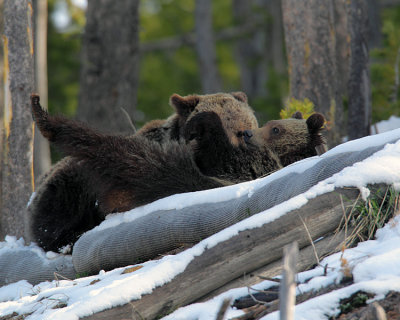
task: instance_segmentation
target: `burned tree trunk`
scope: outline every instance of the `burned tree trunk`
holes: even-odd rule
[[[24,236],[26,206],[33,189],[32,155],[33,151],[33,132],[32,119],[30,111],[30,95],[34,88],[34,71],[32,25],[32,2],[28,0],[4,0],[4,22],[5,94],[4,117],[4,135],[2,143],[2,177],[1,186],[2,190],[1,227],[2,236],[7,235]]]
[[[350,38],[350,69],[348,85],[349,104],[348,109],[348,136],[350,140],[359,138],[370,134],[371,118],[371,95],[369,71],[368,28],[368,17],[367,12],[368,10],[366,2],[361,0],[351,0],[347,2],[348,27],[348,31]]]
[[[125,109],[128,113],[130,118],[134,119],[134,114],[137,96],[139,47],[138,38],[138,10],[139,0],[126,0],[122,1],[104,0],[88,1],[86,16],[87,20],[83,38],[82,47],[79,103],[77,115],[79,119],[87,122],[103,130],[124,133],[132,133],[133,129],[128,118],[121,108]]]
[[[216,62],[216,56],[215,45],[213,37],[212,20],[212,11],[211,0],[196,0],[195,11],[195,29],[196,39],[195,46],[199,62],[200,74],[203,93],[211,93],[221,91],[221,84]]]
[[[340,143],[340,127],[342,120],[342,103],[338,88],[338,79],[336,55],[336,37],[334,15],[334,4],[332,0],[307,0],[303,1],[289,0],[283,0],[282,3],[285,38],[289,65],[290,89],[291,96],[300,100],[307,98],[313,102],[317,110],[325,115],[331,128],[328,138],[329,145],[334,145]]]

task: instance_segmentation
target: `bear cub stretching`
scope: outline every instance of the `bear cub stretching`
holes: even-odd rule
[[[85,180],[90,188],[90,192],[81,194],[79,189],[69,188],[67,180],[61,194],[57,184],[44,180],[30,206],[30,228],[32,236],[44,249],[56,251],[63,246],[74,243],[81,234],[101,222],[107,213],[124,211],[173,194],[219,187],[260,177],[296,161],[316,154],[315,148],[324,143],[321,133],[325,118],[319,114],[314,114],[305,122],[297,112],[295,119],[271,121],[261,128],[256,128],[256,123],[248,114],[248,106],[244,96],[237,96],[226,94],[182,97],[175,95],[171,98],[172,104],[188,107],[189,111],[183,125],[176,126],[179,130],[177,139],[165,138],[162,126],[169,122],[161,122],[146,126],[134,136],[127,137],[103,134],[81,123],[64,118],[51,116],[40,107],[38,95],[32,95],[32,115],[39,129],[46,138],[72,159],[81,165],[81,170],[77,174]],[[53,201],[58,201],[60,197],[79,204],[75,212],[64,210],[51,210]],[[65,167],[62,161],[55,166]],[[250,120],[242,122],[241,117]]]

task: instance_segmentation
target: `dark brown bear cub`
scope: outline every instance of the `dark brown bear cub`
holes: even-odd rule
[[[104,204],[99,208],[98,194],[93,185],[93,177],[87,169],[86,159],[78,159],[71,156],[67,156],[53,167],[47,174],[42,177],[37,189],[35,199],[29,208],[32,224],[36,221],[44,221],[36,225],[38,230],[31,228],[31,237],[46,249],[56,250],[55,246],[65,241],[58,239],[76,239],[75,234],[80,234],[97,225],[103,220],[106,213],[123,210],[124,206],[118,203],[123,193],[119,191],[116,196],[109,196],[107,202],[107,208],[104,212]],[[184,97],[174,94],[169,102],[176,112],[165,120],[153,120],[143,127],[134,135],[143,137],[163,145],[168,144],[172,141],[179,144],[186,143],[183,137],[188,119],[195,115],[211,111],[215,112],[223,121],[225,129],[232,137],[244,128],[253,129],[257,128],[258,124],[253,111],[247,103],[247,96],[241,92],[222,93],[207,95],[192,95]],[[59,225],[50,230],[45,219],[51,219],[56,216],[61,219]],[[70,232],[62,226],[64,219],[67,224],[75,223]],[[150,202],[143,196],[143,203]],[[207,148],[203,151],[208,152]]]
[[[240,125],[239,113],[234,112],[238,99],[221,94],[222,98],[212,97],[214,107],[210,106],[209,110],[203,108],[209,105],[200,99],[176,97],[176,103],[184,103],[191,106],[192,110],[182,131],[182,141],[171,140],[160,144],[141,135],[130,137],[107,135],[98,132],[81,123],[49,115],[39,106],[39,96],[32,96],[32,110],[34,119],[39,129],[45,137],[67,155],[72,156],[81,166],[81,174],[87,179],[95,197],[79,199],[79,190],[67,190],[64,195],[58,193],[57,196],[80,202],[79,212],[67,212],[63,210],[48,212],[44,207],[49,200],[43,195],[47,193],[54,202],[58,199],[50,195],[55,192],[48,184],[34,199],[30,207],[31,217],[31,231],[34,240],[47,250],[56,250],[65,245],[75,242],[79,235],[101,221],[107,213],[125,211],[135,207],[173,194],[214,188],[263,176],[288,164],[291,159],[302,159],[316,154],[315,147],[322,142],[320,132],[325,119],[319,114],[312,115],[307,121],[296,119],[278,121],[269,129],[269,124],[259,129],[249,128],[251,124]],[[219,107],[227,104],[232,106],[219,114]],[[277,134],[265,134],[270,131]],[[279,127],[279,133],[274,131]]]

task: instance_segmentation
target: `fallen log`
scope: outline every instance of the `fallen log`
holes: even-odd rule
[[[310,269],[319,262],[316,258],[318,255],[319,260],[333,253],[340,251],[345,243],[346,237],[351,233],[353,229],[348,229],[347,231],[341,230],[330,235],[326,236],[319,240],[314,245],[309,245],[301,249],[296,266],[296,269],[300,272]],[[205,301],[214,297],[226,291],[234,288],[245,287],[245,286],[250,287],[266,279],[281,275],[283,270],[282,259],[277,260],[249,273],[247,273],[238,278],[233,280],[221,287],[211,292],[198,301]]]
[[[184,272],[162,286],[155,288],[151,294],[145,295],[139,300],[131,301],[130,303],[100,312],[85,318],[94,320],[131,318],[137,315],[138,319],[154,319],[168,314],[180,307],[201,299],[232,281],[263,267],[281,259],[283,246],[297,240],[300,249],[307,248],[310,244],[310,236],[312,240],[332,235],[341,223],[344,214],[343,209],[353,205],[359,197],[359,189],[351,188],[342,188],[315,198],[299,209],[294,210],[271,222],[257,228],[243,231],[229,239],[207,250],[201,255],[193,259]],[[309,248],[305,251],[301,249],[298,260],[302,260],[303,252],[310,252]]]

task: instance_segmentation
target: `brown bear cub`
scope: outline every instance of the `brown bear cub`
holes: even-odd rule
[[[262,128],[257,129],[257,123],[244,95],[237,97],[227,94],[181,97],[177,95],[172,96],[171,103],[177,108],[177,116],[144,127],[138,134],[128,137],[103,134],[81,123],[59,117],[50,116],[40,106],[38,96],[32,95],[32,109],[33,117],[41,133],[64,153],[71,156],[79,165],[77,181],[82,178],[90,188],[90,192],[83,190],[76,183],[70,188],[66,180],[64,188],[58,189],[60,182],[53,184],[51,175],[46,178],[40,187],[29,208],[31,216],[30,227],[32,236],[44,249],[55,251],[68,244],[74,243],[81,234],[98,224],[108,213],[124,211],[173,194],[215,188],[260,177],[300,159],[316,155],[315,148],[324,142],[320,132],[324,122],[323,115],[313,114],[307,121],[299,119],[280,120],[268,123]],[[74,206],[74,211],[52,204],[62,199],[62,203]],[[181,108],[189,110],[185,116],[179,114]],[[185,117],[185,121],[180,122],[180,117]],[[65,164],[61,163],[57,165],[64,168]],[[63,179],[60,175],[57,180]]]

